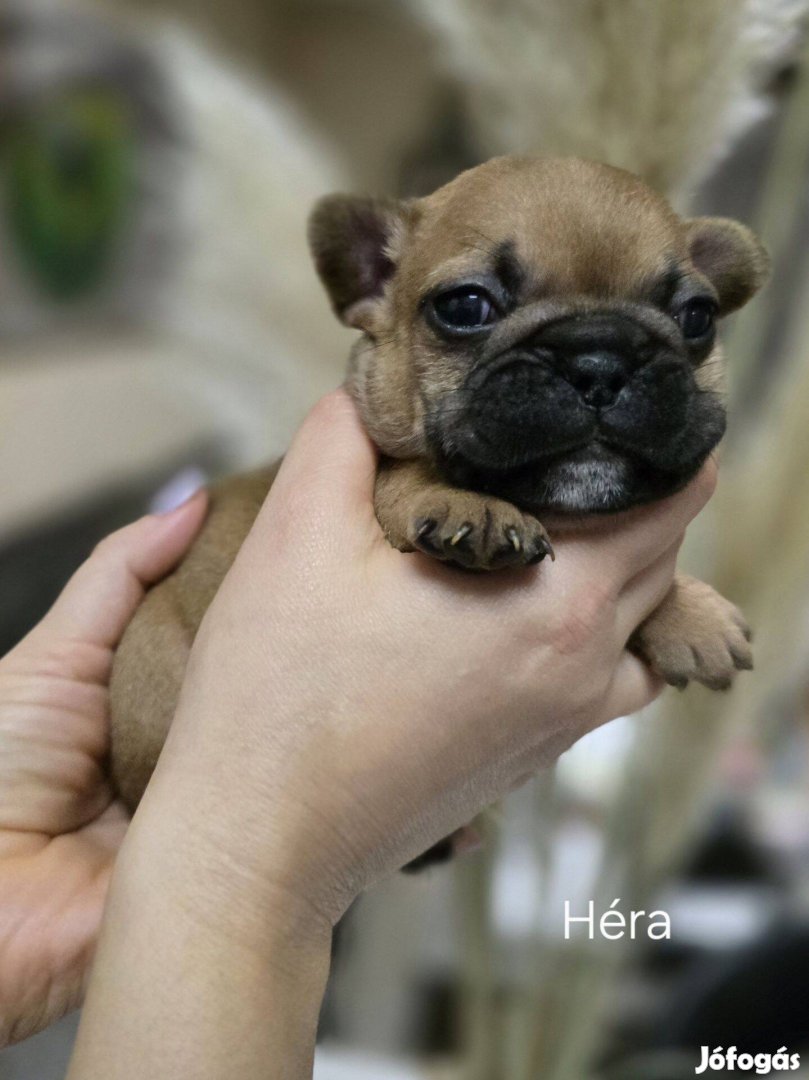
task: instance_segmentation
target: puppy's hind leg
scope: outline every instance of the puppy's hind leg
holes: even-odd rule
[[[177,704],[194,635],[185,626],[174,594],[175,582],[170,577],[148,593],[128,627],[117,649],[110,686],[111,718],[111,772],[118,793],[129,810],[135,810],[149,781],[169,729]]]

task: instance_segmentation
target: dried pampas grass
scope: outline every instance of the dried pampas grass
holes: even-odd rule
[[[463,84],[474,129],[484,155],[499,153],[573,154],[603,160],[637,171],[657,187],[676,196],[691,188],[718,161],[736,136],[767,112],[767,81],[795,53],[808,0],[505,0],[412,0],[423,19],[442,40],[447,64]]]

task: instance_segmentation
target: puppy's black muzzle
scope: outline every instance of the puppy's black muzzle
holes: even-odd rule
[[[605,460],[620,465],[621,491],[615,494],[615,507],[601,484],[599,509],[623,507],[671,492],[692,476],[724,431],[724,410],[716,395],[700,390],[694,378],[695,364],[672,328],[660,326],[659,316],[648,320],[624,312],[570,314],[549,322],[474,367],[458,395],[432,416],[430,428],[434,448],[448,478],[458,483],[483,483],[488,490],[512,491],[511,474],[520,473],[520,490],[537,485],[546,492],[570,481],[561,470],[567,460],[575,460],[580,471],[591,451],[603,477]]]
[[[671,342],[637,320],[622,313],[611,315],[572,316],[553,321],[531,336],[513,358],[516,362],[544,364],[572,386],[587,407],[598,410],[611,406],[637,370],[660,356],[676,353]],[[500,359],[506,362],[500,367],[496,361],[489,374],[487,391],[496,396],[505,384],[499,380],[513,377],[513,369],[509,371],[509,351]]]
[[[582,445],[596,436],[609,411],[618,405],[631,426],[633,419],[626,416],[627,408],[642,424],[651,383],[660,378],[672,393],[671,369],[681,371],[680,397],[694,378],[684,353],[637,320],[624,314],[595,314],[557,318],[472,371],[462,392],[463,418],[458,435],[459,449],[475,458],[480,452],[492,466],[522,463],[525,459],[555,455]]]

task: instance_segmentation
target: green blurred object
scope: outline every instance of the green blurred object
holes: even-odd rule
[[[76,299],[99,285],[109,265],[113,246],[119,234],[130,189],[132,134],[127,104],[116,94],[103,89],[77,91],[54,100],[10,123],[3,155],[8,188],[8,208],[11,230],[25,264],[47,295],[64,302]]]

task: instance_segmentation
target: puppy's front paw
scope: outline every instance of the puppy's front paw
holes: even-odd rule
[[[669,684],[683,689],[692,679],[714,690],[728,690],[738,671],[752,669],[753,663],[749,629],[740,611],[708,585],[695,579],[678,575],[671,590],[659,607],[634,634],[631,645]]]
[[[439,494],[431,491],[416,499],[410,513],[408,540],[412,547],[428,555],[469,568],[485,570],[521,565],[531,565],[554,553],[546,531],[537,519],[502,500],[465,491],[447,488]]]

